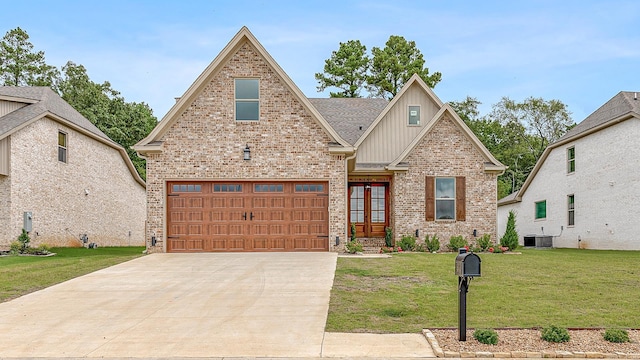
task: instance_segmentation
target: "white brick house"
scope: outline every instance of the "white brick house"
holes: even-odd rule
[[[30,234],[33,244],[46,244],[52,246],[76,246],[81,244],[79,238],[86,233],[89,241],[104,246],[142,245],[144,241],[145,211],[145,183],[138,175],[124,149],[110,139],[50,89],[46,87],[4,87],[0,88],[0,246],[6,247],[17,238],[25,224],[25,213],[31,213],[31,229]]]
[[[637,141],[640,137],[640,101],[634,92],[620,92],[553,144],[546,149],[520,190],[499,201],[498,213],[499,235],[504,233],[509,210],[516,210],[516,223],[521,245],[524,245],[524,235],[553,235],[553,247],[574,248],[640,250],[640,151]]]
[[[391,227],[397,239],[404,234],[438,234],[445,244],[452,234],[472,238],[474,233],[496,235],[496,178],[505,168],[483,146],[448,104],[443,103],[419,77],[413,76],[392,101],[377,99],[308,99],[297,87],[246,27],[242,28],[177,102],[148,137],[133,146],[147,161],[147,248],[152,252],[250,251],[336,251],[343,248],[351,224],[355,224],[357,238],[384,238],[385,228]]]

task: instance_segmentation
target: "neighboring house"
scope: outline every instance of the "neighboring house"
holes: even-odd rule
[[[101,246],[144,245],[145,215],[145,184],[134,168],[124,149],[109,138],[50,89],[46,87],[0,87],[0,246],[6,247],[19,236],[23,227],[29,231],[33,244],[46,244],[52,246],[75,246],[81,244],[79,239],[85,234],[89,242]]]
[[[499,235],[504,233],[509,210],[517,212],[516,223],[521,245],[533,245],[530,241],[526,244],[523,237],[537,235],[553,235],[553,247],[576,248],[640,250],[640,154],[640,101],[636,92],[620,92],[546,149],[520,190],[499,201],[498,215]]]
[[[336,251],[342,249],[349,235],[350,224],[355,223],[358,238],[384,238],[386,226],[392,228],[396,239],[418,232],[421,239],[427,234],[437,234],[445,245],[451,235],[462,235],[469,239],[486,233],[496,237],[497,177],[506,168],[490,154],[448,104],[442,103],[419,77],[413,76],[391,102],[380,99],[307,99],[247,28],[243,27],[170,110],[149,136],[133,147],[147,159],[147,246],[150,251],[182,252],[235,251]]]

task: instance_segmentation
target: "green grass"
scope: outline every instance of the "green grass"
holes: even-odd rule
[[[543,250],[524,249],[522,255],[504,254],[481,254],[482,276],[471,281],[467,298],[467,324],[468,328],[541,327],[553,324],[563,327],[596,327],[637,328],[640,321],[638,302],[640,295],[640,252],[624,251],[606,251],[563,249]],[[331,299],[326,329],[335,332],[414,333],[424,328],[458,327],[458,302],[457,277],[454,273],[455,254],[410,253],[396,255],[388,259],[339,258]]]
[[[50,250],[58,255],[49,257],[14,256],[0,257],[0,302],[6,301],[88,273],[142,256],[143,247],[105,247],[96,249],[76,248],[54,248]]]

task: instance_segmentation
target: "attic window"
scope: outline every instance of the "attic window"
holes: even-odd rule
[[[235,79],[235,121],[259,121],[259,79]]]
[[[408,125],[416,126],[420,125],[420,106],[409,106],[408,113]]]

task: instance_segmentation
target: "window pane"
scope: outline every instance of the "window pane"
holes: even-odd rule
[[[58,137],[58,145],[64,147],[66,147],[66,134],[61,132],[59,132]]]
[[[455,200],[436,200],[436,219],[455,219]]]
[[[236,101],[236,120],[259,120],[259,101]]]
[[[419,125],[420,123],[420,107],[418,106],[409,106],[409,125]]]
[[[66,164],[66,149],[61,147],[59,147],[58,150],[58,160],[61,162],[65,162]]]
[[[451,199],[455,198],[455,178],[436,178],[436,198],[451,198]]]
[[[537,219],[541,219],[546,218],[546,201],[543,201],[535,203],[536,209],[535,218]]]
[[[235,91],[236,99],[259,99],[259,79],[236,79],[235,82],[236,87]]]

